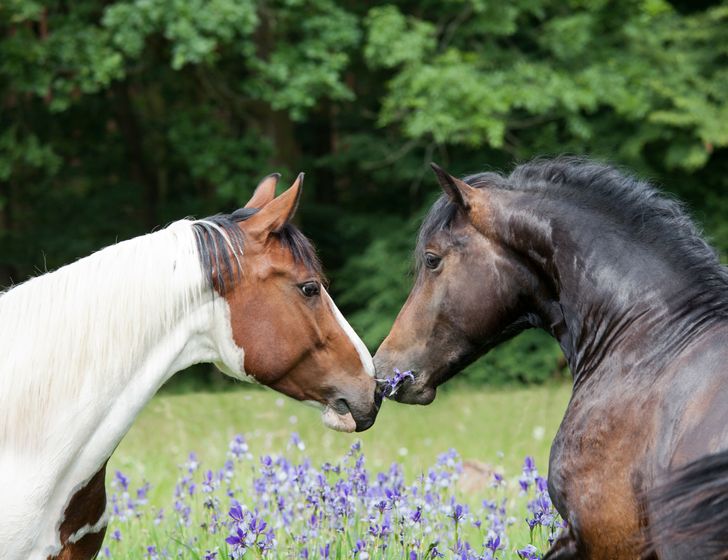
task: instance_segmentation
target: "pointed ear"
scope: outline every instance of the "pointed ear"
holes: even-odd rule
[[[275,198],[275,190],[281,175],[278,173],[274,173],[265,177],[257,186],[252,197],[244,207],[247,208],[261,208],[270,202]]]
[[[265,235],[280,230],[294,215],[298,205],[302,190],[304,174],[300,173],[292,186],[283,193],[264,206],[255,214],[247,220],[247,228],[254,235]]]
[[[469,210],[474,196],[477,190],[463,181],[452,176],[432,161],[431,166],[436,175],[440,185],[451,201],[461,207],[465,210]]]

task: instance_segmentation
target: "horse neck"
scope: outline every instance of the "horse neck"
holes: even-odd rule
[[[715,322],[728,320],[728,284],[723,279],[716,282],[722,289],[715,290],[715,282],[701,282],[666,256],[666,248],[645,242],[635,242],[623,227],[596,212],[544,198],[541,193],[512,193],[506,193],[507,203],[499,205],[496,220],[504,242],[527,262],[538,278],[539,290],[533,297],[538,318],[537,325],[547,330],[559,341],[577,384],[598,370],[607,357],[613,365],[618,359],[647,368],[680,351],[691,338],[703,332]]]
[[[114,420],[112,439],[122,436],[139,410],[170,375],[192,363],[216,358],[210,344],[192,337],[192,333],[210,331],[207,325],[212,319],[212,297],[205,289],[190,222],[178,222],[164,230],[112,246],[77,262],[18,286],[0,298],[0,354],[5,358],[0,373],[0,443],[29,452],[41,449],[54,439],[72,448],[77,442],[89,440],[116,408],[121,411]],[[68,426],[74,426],[75,434],[68,430]]]

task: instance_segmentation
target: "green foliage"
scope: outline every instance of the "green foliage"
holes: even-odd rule
[[[728,88],[725,60],[728,8],[723,4],[685,17],[667,2],[588,4],[563,11],[563,3],[546,0],[511,3],[502,10],[486,9],[491,3],[466,2],[437,13],[444,28],[436,48],[410,48],[423,42],[421,28],[430,29],[427,21],[409,20],[407,28],[391,6],[380,9],[370,21],[369,44],[378,45],[388,29],[396,28],[398,40],[391,42],[392,52],[383,60],[400,66],[389,80],[380,118],[381,125],[399,125],[406,138],[430,138],[438,143],[505,148],[521,159],[542,151],[541,142],[524,142],[522,135],[539,134],[538,124],[555,123],[562,130],[542,129],[552,150],[585,151],[630,162],[644,156],[644,150],[657,138],[671,141],[661,160],[666,168],[680,167],[692,171],[704,166],[713,149],[728,146],[727,105],[721,92]],[[625,146],[599,134],[606,113],[613,128],[646,122],[649,126]],[[552,135],[560,131],[565,144]]]
[[[411,285],[411,254],[419,221],[438,192],[426,166],[433,158],[456,173],[509,168],[514,160],[565,152],[589,154],[629,166],[684,199],[721,252],[728,253],[728,97],[728,3],[655,0],[584,1],[526,0],[449,0],[362,2],[323,0],[125,0],[115,1],[9,0],[0,4],[0,277],[3,285],[70,261],[115,240],[140,234],[180,217],[229,211],[246,200],[259,178],[273,171],[308,172],[299,221],[318,247],[328,269],[333,293],[372,349],[384,338]],[[464,376],[476,382],[540,381],[554,374],[559,350],[541,334],[528,332],[489,354]]]
[[[542,384],[551,379],[565,377],[567,373],[566,366],[561,359],[562,354],[558,344],[543,331],[537,330],[528,330],[490,352],[466,369],[462,375],[466,382],[474,384]]]
[[[432,54],[436,46],[435,26],[430,23],[412,18],[406,18],[396,6],[388,5],[372,9],[367,16],[365,24],[369,32],[368,39],[364,49],[364,55],[371,68],[395,68],[401,64],[415,63]]]
[[[402,224],[398,219],[379,220],[379,226],[374,237],[363,252],[348,259],[337,278],[346,288],[336,300],[345,309],[354,309],[348,316],[354,328],[370,348],[376,348],[388,333],[397,312],[404,302],[411,286],[412,276],[412,260],[410,256],[417,229],[417,220],[410,220]],[[365,307],[360,304],[366,302]]]

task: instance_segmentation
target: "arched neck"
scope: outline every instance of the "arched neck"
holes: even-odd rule
[[[532,295],[533,326],[544,328],[558,340],[570,366],[577,385],[599,370],[607,359],[612,364],[619,359],[647,367],[680,350],[686,342],[717,320],[728,320],[728,286],[716,289],[712,277],[704,280],[666,256],[670,248],[646,241],[636,241],[628,228],[593,209],[588,209],[567,202],[551,200],[540,193],[504,191],[493,205],[493,217],[499,241],[509,250],[513,258],[521,259],[537,278],[540,289]]]

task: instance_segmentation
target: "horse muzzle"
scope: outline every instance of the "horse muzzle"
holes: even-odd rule
[[[342,395],[325,405],[322,414],[322,420],[327,427],[336,431],[349,432],[359,432],[367,430],[374,424],[383,399],[383,393],[379,385],[373,382],[373,392],[365,397],[350,395]]]

